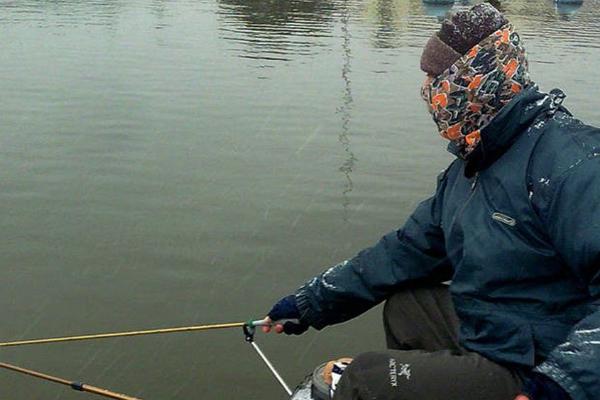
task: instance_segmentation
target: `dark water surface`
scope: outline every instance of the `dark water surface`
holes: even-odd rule
[[[82,1],[0,0],[0,280],[1,340],[245,320],[263,315],[273,302],[325,267],[347,258],[401,224],[415,205],[432,191],[436,174],[450,161],[418,94],[423,76],[418,67],[419,52],[445,10],[429,7],[416,0],[319,0]],[[283,393],[237,330],[2,349],[0,359],[149,399],[283,399]],[[527,40],[533,77],[546,91],[559,85],[569,96],[565,104],[581,119],[600,126],[596,85],[600,79],[600,0],[587,0],[579,10],[556,10],[551,0],[515,1],[500,4]],[[385,347],[378,309],[350,323],[298,337],[257,337],[291,385],[325,358]],[[0,399],[79,399],[94,397],[0,370]]]

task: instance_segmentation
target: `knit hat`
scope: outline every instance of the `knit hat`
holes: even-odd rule
[[[440,30],[430,38],[425,47],[421,57],[421,70],[432,76],[437,76],[448,68],[470,49],[484,39],[508,23],[508,21],[498,10],[488,3],[482,3],[464,11],[457,12],[443,21]]]

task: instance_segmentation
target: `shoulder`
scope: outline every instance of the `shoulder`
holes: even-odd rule
[[[567,112],[559,112],[552,117],[536,124],[544,125],[539,127],[540,135],[537,144],[531,155],[528,171],[528,184],[534,203],[549,201],[554,195],[558,188],[563,187],[566,180],[572,183],[581,182],[575,187],[581,187],[587,181],[600,178],[600,129],[586,124],[575,118]]]
[[[538,142],[531,156],[529,172],[533,178],[558,178],[571,172],[576,168],[593,160],[600,161],[600,129],[583,123],[566,112],[559,112],[549,119],[537,123],[543,124]]]

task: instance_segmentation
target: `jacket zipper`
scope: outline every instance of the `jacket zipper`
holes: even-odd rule
[[[474,176],[473,180],[470,186],[470,192],[469,196],[458,213],[454,216],[453,220],[450,226],[450,232],[453,230],[457,222],[462,216],[473,196],[479,179],[479,172],[476,172]]]
[[[474,191],[478,182],[479,176],[479,172],[476,172],[474,176],[473,181],[471,184],[471,194]],[[467,200],[470,200],[470,196],[469,199]]]

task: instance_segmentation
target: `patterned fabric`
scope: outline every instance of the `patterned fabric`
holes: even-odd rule
[[[422,90],[422,95],[443,137],[454,142],[460,156],[466,158],[480,142],[480,132],[511,99],[524,88],[531,84],[525,50],[520,37],[511,24],[507,24],[473,47],[463,56],[439,76],[426,78]]]

